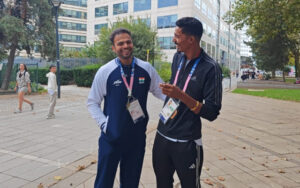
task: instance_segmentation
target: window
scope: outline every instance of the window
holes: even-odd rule
[[[170,6],[174,6],[178,5],[178,0],[158,0],[158,8],[169,7]]]
[[[75,35],[59,34],[59,41],[70,42],[82,43],[86,43],[86,37],[84,36]]]
[[[63,3],[66,4],[72,5],[76,6],[87,7],[87,0],[64,0]]]
[[[63,11],[59,13],[59,16],[69,17],[83,19],[87,19],[87,13],[85,12],[77,11],[73,10],[63,9]]]
[[[206,50],[206,42],[202,41],[201,42],[201,47],[204,49],[202,50]]]
[[[59,28],[62,29],[72,30],[85,31],[87,30],[87,28],[86,24],[74,23],[67,22],[63,22],[59,21],[58,24]]]
[[[106,23],[102,24],[96,24],[94,27],[94,31],[95,35],[98,35],[100,32],[102,28],[107,28],[108,26],[108,24]]]
[[[200,11],[201,7],[201,0],[195,0],[194,3],[194,4]]]
[[[205,3],[206,2],[202,2],[202,13],[205,15],[207,15],[207,7]]]
[[[83,48],[73,47],[64,47],[66,46],[62,47],[65,49],[63,50],[70,51],[81,51],[82,49]]]
[[[139,11],[150,10],[151,8],[151,0],[134,0],[134,10],[135,12]]]
[[[210,37],[212,37],[212,31],[211,27],[207,25],[207,35]]]
[[[173,37],[160,37],[158,38],[159,44],[161,49],[176,49],[176,45],[175,44],[172,40],[173,40]]]
[[[150,18],[138,18],[140,19],[135,19],[134,21],[135,23],[139,23],[139,20],[144,23],[147,23],[145,24],[149,27],[151,27],[151,22]]]
[[[159,29],[164,28],[168,28],[175,27],[176,25],[177,15],[171,15],[167,16],[161,16],[157,17],[157,28]]]
[[[207,43],[207,53],[210,57],[212,55],[211,52],[211,44]]]
[[[215,52],[215,46],[212,46],[212,58],[215,59],[215,54],[216,50]]]
[[[114,4],[113,7],[113,15],[121,14],[126,13],[128,13],[128,2],[124,2],[122,3]]]
[[[101,17],[108,16],[108,6],[105,6],[101,7],[95,8],[95,17]]]

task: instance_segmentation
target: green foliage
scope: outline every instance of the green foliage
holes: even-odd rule
[[[171,77],[171,64],[167,62],[155,62],[155,67],[159,75],[162,79],[165,82],[169,82]]]
[[[30,73],[32,81],[34,77],[35,79],[36,74],[38,74],[38,82],[45,85],[48,83],[48,78],[46,76],[47,73],[49,73],[49,69],[47,68],[40,68],[36,71],[37,70],[33,68],[28,70]],[[67,69],[61,69],[60,72],[61,85],[66,85],[74,83],[74,81],[73,70]]]
[[[291,70],[291,68],[287,66],[286,65],[283,69],[284,74],[285,73],[289,73]]]
[[[294,53],[296,68],[299,67],[300,47],[300,16],[299,12],[300,8],[300,2],[294,0],[290,1],[286,0],[262,0],[258,1],[238,0],[234,2],[233,11],[226,14],[225,19],[229,22],[234,24],[236,28],[240,29],[246,26],[248,27],[247,34],[251,36],[253,42],[249,43],[255,55],[255,59],[260,69],[273,72],[277,69],[283,70],[284,66],[288,63],[289,52]]]
[[[73,70],[74,72],[74,79],[77,86],[90,87],[91,87],[94,77],[99,68],[103,65],[100,64],[96,64],[92,65],[87,65]]]
[[[225,66],[221,66],[221,67],[223,78],[227,78],[230,77],[230,69],[229,68]]]
[[[143,60],[147,60],[147,49],[150,49],[149,59],[153,58],[154,49],[157,57],[159,53],[159,48],[156,35],[157,35],[157,31],[151,28],[141,19],[135,20],[132,18],[119,20],[113,24],[108,28],[102,28],[99,35],[99,40],[92,45],[81,51],[81,57],[93,57],[102,58],[103,62],[107,62],[116,57],[116,54],[112,50],[112,44],[109,37],[113,30],[121,27],[130,30],[132,34],[132,38],[134,46],[134,50],[133,55]]]
[[[250,90],[242,88],[238,88],[233,91],[233,93],[243,94],[256,96],[272,98],[276,99],[285,100],[296,101],[300,101],[300,90],[298,89],[264,89],[262,92],[261,90],[257,91]]]

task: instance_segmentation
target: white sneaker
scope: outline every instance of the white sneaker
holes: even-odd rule
[[[48,115],[46,119],[55,119],[55,115],[54,114],[52,115]]]
[[[13,112],[17,114],[18,113],[22,113],[22,110],[21,110],[18,108]]]

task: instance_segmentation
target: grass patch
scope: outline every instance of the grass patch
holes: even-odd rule
[[[234,90],[233,93],[250,95],[255,96],[257,96],[271,98],[283,100],[295,101],[299,101],[300,103],[300,90],[298,89],[264,89],[263,91],[261,90],[255,91],[257,90],[250,90],[242,88],[238,88]]]
[[[296,82],[296,78],[294,78],[286,77],[286,79],[285,83],[295,83]],[[281,77],[276,77],[275,79],[272,79],[270,80],[283,81],[283,78]]]

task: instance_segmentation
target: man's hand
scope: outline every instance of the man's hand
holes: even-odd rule
[[[162,93],[166,95],[171,98],[180,99],[182,98],[182,90],[176,86],[166,83],[162,83],[161,85],[160,83],[160,87],[162,91]]]

